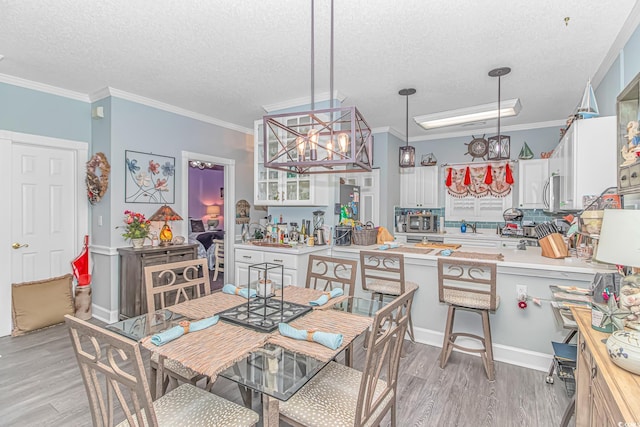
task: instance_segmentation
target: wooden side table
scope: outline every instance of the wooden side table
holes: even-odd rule
[[[130,247],[119,248],[119,318],[124,319],[147,313],[146,298],[146,292],[144,282],[144,267],[148,266],[197,259],[197,244],[184,244],[161,247],[146,246],[137,250]]]

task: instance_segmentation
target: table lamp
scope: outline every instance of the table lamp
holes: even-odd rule
[[[172,221],[183,220],[171,207],[167,205],[162,205],[149,219],[149,221],[165,221],[160,232],[160,246],[167,246],[171,244],[173,238],[173,234],[171,229],[169,225],[168,226],[168,221]]]
[[[630,267],[634,267],[633,272],[622,279],[620,287],[618,304],[621,311],[630,314],[624,318],[625,326],[635,329],[640,330],[640,276],[636,269],[640,264],[640,210],[618,209],[605,209],[603,221],[597,248],[594,258],[599,261]]]
[[[219,220],[217,218],[221,212],[220,206],[216,205],[211,205],[207,207],[206,213],[209,217],[207,224],[208,224],[209,230],[213,230],[217,228],[219,224]]]

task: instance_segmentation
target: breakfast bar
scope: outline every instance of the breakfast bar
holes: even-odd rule
[[[480,261],[495,261],[497,265],[497,293],[500,298],[500,304],[497,310],[491,314],[491,325],[495,360],[543,371],[547,370],[552,357],[551,341],[561,341],[566,333],[556,321],[549,303],[551,296],[549,285],[574,286],[588,288],[596,272],[613,272],[612,267],[602,264],[591,264],[577,258],[554,259],[542,257],[540,247],[529,247],[525,250],[506,248],[498,249],[462,245],[459,250],[470,256],[476,255]],[[417,283],[419,288],[415,295],[412,311],[416,341],[441,348],[447,311],[446,305],[438,302],[437,261],[439,249],[418,248],[411,244],[407,244],[397,249],[405,256],[405,280]],[[366,246],[335,246],[329,249],[330,255],[337,258],[358,259],[360,250],[377,250],[379,245]],[[480,333],[481,325],[471,313],[461,312],[456,320],[458,326],[472,333]],[[517,286],[526,286],[529,299],[527,308],[519,309],[516,290]],[[358,283],[356,295],[363,296],[361,287]],[[540,299],[540,305],[534,303],[532,299]]]

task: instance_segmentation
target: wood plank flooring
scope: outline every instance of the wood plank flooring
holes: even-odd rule
[[[496,362],[496,382],[487,381],[480,358],[455,352],[445,369],[440,369],[438,362],[439,348],[406,342],[407,355],[401,361],[398,392],[398,426],[533,426],[538,427],[557,426],[569,401],[564,383],[556,379],[556,385],[545,384],[545,373]],[[65,325],[59,325],[21,337],[0,337],[0,426],[91,426],[91,418],[85,391]],[[214,392],[238,403],[242,402],[236,384],[220,378],[214,386]],[[356,345],[355,361],[363,361],[362,345]],[[256,395],[253,409],[260,413],[260,402]],[[389,425],[388,415],[382,425]]]

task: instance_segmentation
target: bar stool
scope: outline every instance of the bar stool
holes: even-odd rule
[[[376,251],[360,251],[360,257],[361,279],[363,291],[371,292],[371,300],[377,296],[381,304],[386,296],[394,299],[405,293],[418,288],[417,284],[409,281],[405,281],[404,268],[404,258],[402,254],[396,253]],[[415,339],[411,314],[409,314],[409,322],[408,333],[411,341],[415,344]]]
[[[483,262],[452,258],[439,258],[438,260],[438,279],[439,301],[449,305],[447,319],[445,327],[443,345],[440,357],[440,367],[444,368],[454,347],[469,353],[480,353],[488,379],[493,382],[495,376],[489,315],[489,311],[495,311],[499,305],[499,298],[496,294],[496,263]],[[483,336],[462,332],[452,332],[455,315],[457,309],[470,311],[481,315],[483,328]],[[456,343],[456,339],[460,336],[477,340],[482,344],[482,348],[468,348]]]

